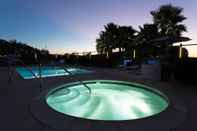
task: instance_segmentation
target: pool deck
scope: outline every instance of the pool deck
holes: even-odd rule
[[[1,104],[0,113],[0,123],[1,121],[0,129],[3,131],[57,131],[43,124],[34,118],[30,112],[30,106],[32,99],[40,94],[40,90],[44,91],[46,89],[55,87],[62,84],[75,81],[72,77],[67,76],[55,77],[43,78],[43,87],[41,90],[39,85],[39,80],[35,79],[27,80],[22,79],[17,73],[18,72],[14,71],[13,76],[13,81],[8,84],[8,69],[5,67],[0,67],[0,99]],[[196,114],[197,108],[197,94],[196,96],[197,91],[196,86],[190,86],[181,84],[174,81],[166,82],[162,82],[145,79],[142,75],[135,75],[131,73],[125,71],[121,71],[117,69],[103,68],[93,68],[90,67],[86,69],[94,70],[94,73],[79,75],[82,80],[105,79],[117,80],[121,80],[135,82],[147,85],[153,87],[157,88],[157,87],[170,93],[175,93],[180,99],[180,101],[186,105],[188,112],[185,122],[176,128],[171,131],[186,131],[193,130],[197,129],[196,120],[197,112]]]

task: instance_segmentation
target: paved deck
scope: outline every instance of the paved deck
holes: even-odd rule
[[[13,75],[14,81],[8,84],[8,69],[1,67],[0,70],[0,100],[1,104],[0,113],[0,129],[3,131],[55,131],[55,130],[41,123],[32,117],[30,110],[30,106],[32,99],[36,97],[40,92],[39,81],[35,79],[29,80],[23,80],[15,71]],[[180,131],[197,130],[196,119],[197,115],[196,110],[197,112],[197,90],[194,85],[193,87],[185,85],[180,84],[173,81],[167,83],[163,82],[153,81],[146,79],[138,75],[134,75],[130,73],[124,71],[120,71],[116,69],[107,69],[91,68],[95,72],[91,74],[81,75],[80,78],[84,80],[99,79],[107,79],[120,80],[131,81],[149,85],[153,87],[159,87],[170,92],[176,93],[181,99],[180,101],[184,103],[188,110],[188,115],[185,122],[181,125],[172,131]],[[61,84],[76,81],[68,76],[64,77],[52,77],[43,79],[43,88],[40,90],[43,90],[54,87]]]

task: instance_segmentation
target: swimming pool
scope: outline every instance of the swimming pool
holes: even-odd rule
[[[41,67],[41,76],[44,77],[60,76],[69,75],[62,67],[55,67],[43,66],[45,67]],[[37,67],[25,67],[27,68],[22,67],[18,67],[17,69],[16,67],[16,70],[23,79],[31,79],[35,78],[35,76],[39,77],[39,68]],[[77,68],[66,68],[67,70],[73,74],[84,74],[92,72],[90,71],[85,69]]]

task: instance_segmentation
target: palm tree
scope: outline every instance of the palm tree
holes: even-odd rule
[[[160,8],[150,12],[153,17],[153,20],[154,22],[157,26],[160,34],[163,38],[167,37],[169,39],[181,38],[182,33],[187,31],[186,26],[180,22],[182,22],[187,18],[183,15],[182,14],[183,8],[177,7],[170,4],[166,4],[168,5],[163,5],[159,7]],[[161,47],[162,51],[160,55],[161,69],[162,69],[161,74],[162,74],[161,77],[163,79],[169,78],[173,71],[175,67],[175,62],[169,60],[173,58],[173,54],[170,53],[170,49],[174,48],[172,47],[173,41],[161,40]]]
[[[96,40],[97,46],[96,44],[97,52],[101,54],[102,54],[106,53],[111,54],[113,49],[114,49],[118,48],[121,53],[123,48],[126,52],[127,50],[129,51],[134,45],[133,41],[135,37],[136,30],[135,30],[130,26],[119,26],[113,23],[108,23],[110,24],[105,25],[105,31],[101,31],[101,32],[98,39]]]
[[[100,38],[96,39],[96,49],[99,54],[105,54],[106,52],[106,47],[104,41],[103,35],[100,34]]]
[[[97,42],[96,48],[98,53],[103,54],[111,54],[112,52],[113,46],[114,46],[111,41],[111,37],[110,33],[109,33],[105,31],[101,31],[101,32],[98,39],[96,39],[96,44]]]
[[[156,38],[160,37],[160,35],[158,31],[157,25],[153,24],[144,24],[142,28],[142,26],[139,26],[140,30],[137,36],[136,37],[135,42],[137,45],[137,47],[140,51],[142,55],[149,53],[148,54],[156,55],[155,52],[156,54],[156,49],[157,47],[152,44],[151,41],[152,40]]]
[[[172,46],[172,44],[176,41],[171,41],[174,39],[180,38],[182,35],[182,33],[187,31],[186,26],[183,24],[181,23],[187,18],[182,14],[183,8],[178,7],[170,4],[166,4],[168,5],[163,5],[161,6],[157,9],[153,11],[151,11],[151,15],[153,16],[153,20],[154,24],[156,24],[161,37],[163,38],[167,38],[167,40],[163,40],[161,39],[159,43],[160,43],[160,46],[163,52],[163,55],[168,56],[169,56],[169,51]]]
[[[186,19],[186,17],[182,15],[183,8],[177,7],[170,4],[166,4],[168,5],[163,5],[159,7],[160,8],[153,11],[151,11],[151,15],[153,16],[153,20],[154,22],[157,26],[161,35],[164,36],[174,37],[178,37],[181,36],[182,32],[188,31],[186,30],[186,26],[184,24],[180,24]]]
[[[105,30],[106,31],[101,31],[99,35],[99,37],[96,41],[97,45],[96,44],[97,52],[102,54],[104,53],[108,53],[109,55],[111,54],[113,49],[116,48],[117,42],[118,27],[117,25],[113,23],[110,23],[104,26]]]
[[[116,45],[117,48],[119,48],[119,51],[120,53],[122,48],[126,51],[124,52],[128,52],[136,46],[134,42],[133,42],[136,36],[135,35],[137,31],[136,30],[131,27],[133,26],[121,26],[118,28],[118,32],[117,41],[118,41]]]
[[[107,44],[111,49],[111,50],[116,48],[117,46],[118,41],[118,37],[119,33],[118,34],[119,29],[118,31],[119,26],[113,23],[109,23],[103,27],[105,27],[105,40]]]
[[[142,40],[143,38],[143,42],[149,42],[151,40],[159,37],[159,34],[158,29],[156,24],[144,24],[143,27],[139,26],[140,30],[139,34],[138,32],[138,38],[139,36]]]

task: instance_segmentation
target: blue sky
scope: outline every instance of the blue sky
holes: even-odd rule
[[[79,52],[88,51],[95,51],[95,40],[105,24],[112,22],[122,25],[130,25],[137,29],[139,25],[143,25],[145,23],[152,23],[152,18],[149,12],[157,8],[161,5],[171,3],[174,5],[179,6],[184,8],[184,14],[187,18],[184,23],[188,28],[188,32],[183,35],[193,39],[188,43],[197,43],[197,38],[195,38],[197,31],[196,25],[197,19],[194,14],[197,10],[197,1],[195,0],[185,1],[187,0],[0,0],[0,38],[9,40],[12,39],[16,39],[23,42],[29,43],[33,46],[39,48],[47,48],[53,53]],[[197,47],[189,47],[189,52],[190,56],[197,56]]]

